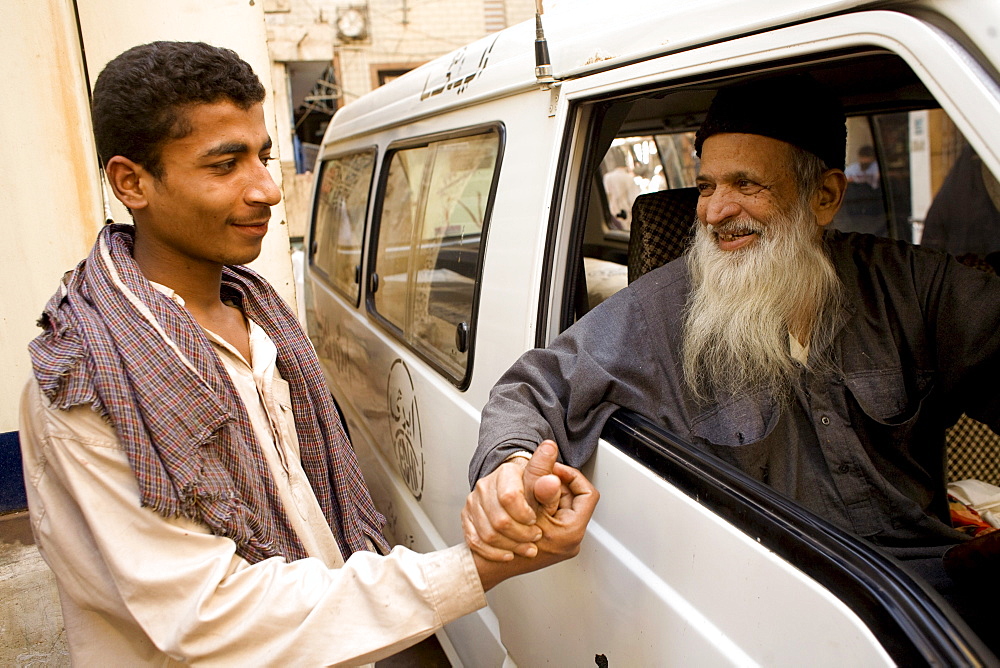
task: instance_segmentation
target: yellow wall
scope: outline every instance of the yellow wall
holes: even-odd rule
[[[78,33],[72,0],[3,0],[3,16],[7,34],[0,44],[3,90],[0,112],[0,135],[5,154],[0,163],[0,209],[4,217],[4,241],[0,246],[0,351],[0,375],[6,389],[0,405],[0,432],[16,430],[18,393],[31,372],[25,346],[40,331],[34,325],[48,297],[55,292],[59,277],[86,255],[106,215],[89,116],[87,85],[78,34],[82,33],[91,83],[108,60],[131,46],[159,39],[200,40],[235,49],[252,65],[270,92],[272,88],[262,4],[253,0],[173,0],[167,3],[150,0],[77,0],[81,29]],[[267,277],[294,309],[295,300],[284,203],[273,209],[272,225],[260,258],[251,265]],[[276,137],[273,96],[269,96],[264,108],[272,137]],[[113,218],[120,222],[129,222],[125,209],[113,200]],[[274,161],[272,174],[281,185],[280,166]]]
[[[102,203],[96,155],[91,136],[84,75],[72,3],[65,0],[5,0],[3,12],[6,31],[0,45],[3,90],[0,108],[0,140],[5,154],[0,163],[0,210],[3,216],[3,241],[0,245],[0,372],[5,390],[0,406],[0,432],[16,430],[19,390],[31,373],[26,345],[39,331],[35,324],[47,299],[53,294],[63,272],[73,267],[87,252],[102,222]]]

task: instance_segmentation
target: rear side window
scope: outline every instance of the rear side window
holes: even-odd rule
[[[310,260],[313,269],[322,275],[333,288],[357,305],[359,298],[361,262],[365,217],[375,161],[375,150],[369,150],[325,160],[322,164],[318,182]]]
[[[688,131],[670,134],[652,134],[614,138],[600,165],[601,184],[606,207],[604,235],[615,239],[614,230],[630,231],[632,206],[639,195],[663,190],[695,186],[699,161],[694,150],[695,131]]]
[[[946,112],[938,107],[901,112],[860,115],[848,118],[847,176],[848,182],[844,202],[832,226],[847,232],[860,232],[900,239],[954,255],[963,263],[994,273],[1000,268],[1000,244],[996,232],[1000,227],[1000,185]]]
[[[387,153],[369,305],[381,321],[405,343],[461,387],[466,380],[474,331],[475,299],[482,243],[495,187],[501,151],[501,130],[495,126],[468,135],[450,137],[394,149]]]

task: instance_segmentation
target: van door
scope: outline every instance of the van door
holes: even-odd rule
[[[387,516],[389,540],[424,552],[462,542],[459,513],[468,492],[467,469],[477,438],[480,410],[499,372],[495,354],[504,347],[508,358],[530,345],[537,300],[535,295],[544,241],[537,233],[537,211],[545,209],[551,185],[516,166],[535,163],[548,152],[553,163],[558,151],[548,108],[552,94],[531,87],[523,94],[326,144],[320,156],[306,280],[308,327],[334,395],[345,416],[350,435],[378,508]],[[470,665],[501,665],[506,658],[492,610],[486,609],[450,624],[441,640],[453,661]],[[486,284],[502,287],[502,301],[515,304],[518,312],[499,321],[484,319]],[[497,228],[510,231],[520,239],[512,248],[492,247]],[[535,144],[509,141],[513,135],[548,139]]]
[[[632,665],[700,663],[739,664],[973,662],[992,655],[938,596],[877,551],[708,457],[638,417],[622,414],[613,419],[586,471],[603,492],[586,547],[576,562],[504,584],[493,597],[505,645],[514,658],[532,662],[539,648],[566,637],[560,656],[581,664],[597,654]],[[692,136],[717,88],[733,81],[783,72],[807,72],[837,92],[851,117],[849,151],[852,162],[863,146],[873,146],[883,178],[852,183],[871,192],[856,193],[835,225],[912,241],[929,215],[926,204],[935,200],[935,178],[948,174],[968,145],[989,177],[996,173],[999,139],[996,89],[977,84],[986,74],[947,35],[911,17],[889,12],[867,12],[826,19],[679,53],[563,83],[562,95],[569,131],[549,242],[548,298],[539,314],[537,345],[541,346],[628,282],[632,217],[620,215],[609,174],[624,167],[639,193],[690,187],[696,170]],[[926,123],[936,123],[933,138],[956,147],[942,152],[932,174],[923,170],[916,137],[931,141]],[[678,221],[681,253],[694,216],[693,207]],[[753,494],[715,503],[714,494],[737,487]],[[573,620],[571,630],[551,620]]]

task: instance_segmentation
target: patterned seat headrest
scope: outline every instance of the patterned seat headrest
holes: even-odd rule
[[[653,192],[639,196],[633,204],[631,229],[628,252],[628,279],[630,283],[640,276],[681,256],[687,248],[696,214],[698,190],[694,187]]]

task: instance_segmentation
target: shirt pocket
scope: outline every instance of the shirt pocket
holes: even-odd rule
[[[272,380],[272,385],[271,389],[275,401],[283,411],[291,411],[290,387],[288,382],[279,377],[275,374]]]
[[[758,395],[752,395],[733,400],[723,404],[697,417],[692,426],[692,434],[698,439],[716,445],[732,447],[747,446],[764,440],[773,430],[778,420],[778,411],[769,397]]]
[[[773,439],[769,438],[773,433],[779,420],[779,413],[769,396],[745,397],[723,405],[698,417],[692,427],[692,435],[707,451],[758,481],[767,482]]]
[[[931,426],[933,421],[928,413],[927,399],[934,389],[934,375],[930,372],[918,372],[907,375],[900,368],[846,375],[845,382],[849,393],[854,399],[854,406],[847,402],[851,420],[855,425],[855,433],[868,450],[877,452],[896,467],[901,467],[899,475],[918,481],[922,491],[910,490],[910,496],[924,496],[929,488],[938,484],[942,465],[942,433]],[[897,481],[896,486],[911,486]]]
[[[274,417],[276,430],[281,442],[281,447],[297,458],[300,456],[290,393],[290,387],[288,382],[275,375],[272,381],[271,389],[273,400],[278,408]]]
[[[890,430],[910,428],[918,420],[923,402],[933,388],[933,374],[929,372],[916,372],[908,383],[906,376],[900,368],[894,368],[848,374],[845,378],[845,384],[861,410],[872,421]]]
[[[935,387],[933,372],[914,372],[908,375],[899,368],[848,374],[844,381],[857,406],[849,409],[861,413],[850,416],[856,425],[855,432],[867,451],[875,453],[875,465],[882,471],[876,482],[890,505],[887,520],[894,529],[923,532],[919,527],[927,526],[932,516],[947,525],[948,517],[943,495],[944,469],[942,432],[932,426],[934,421],[928,399]]]

